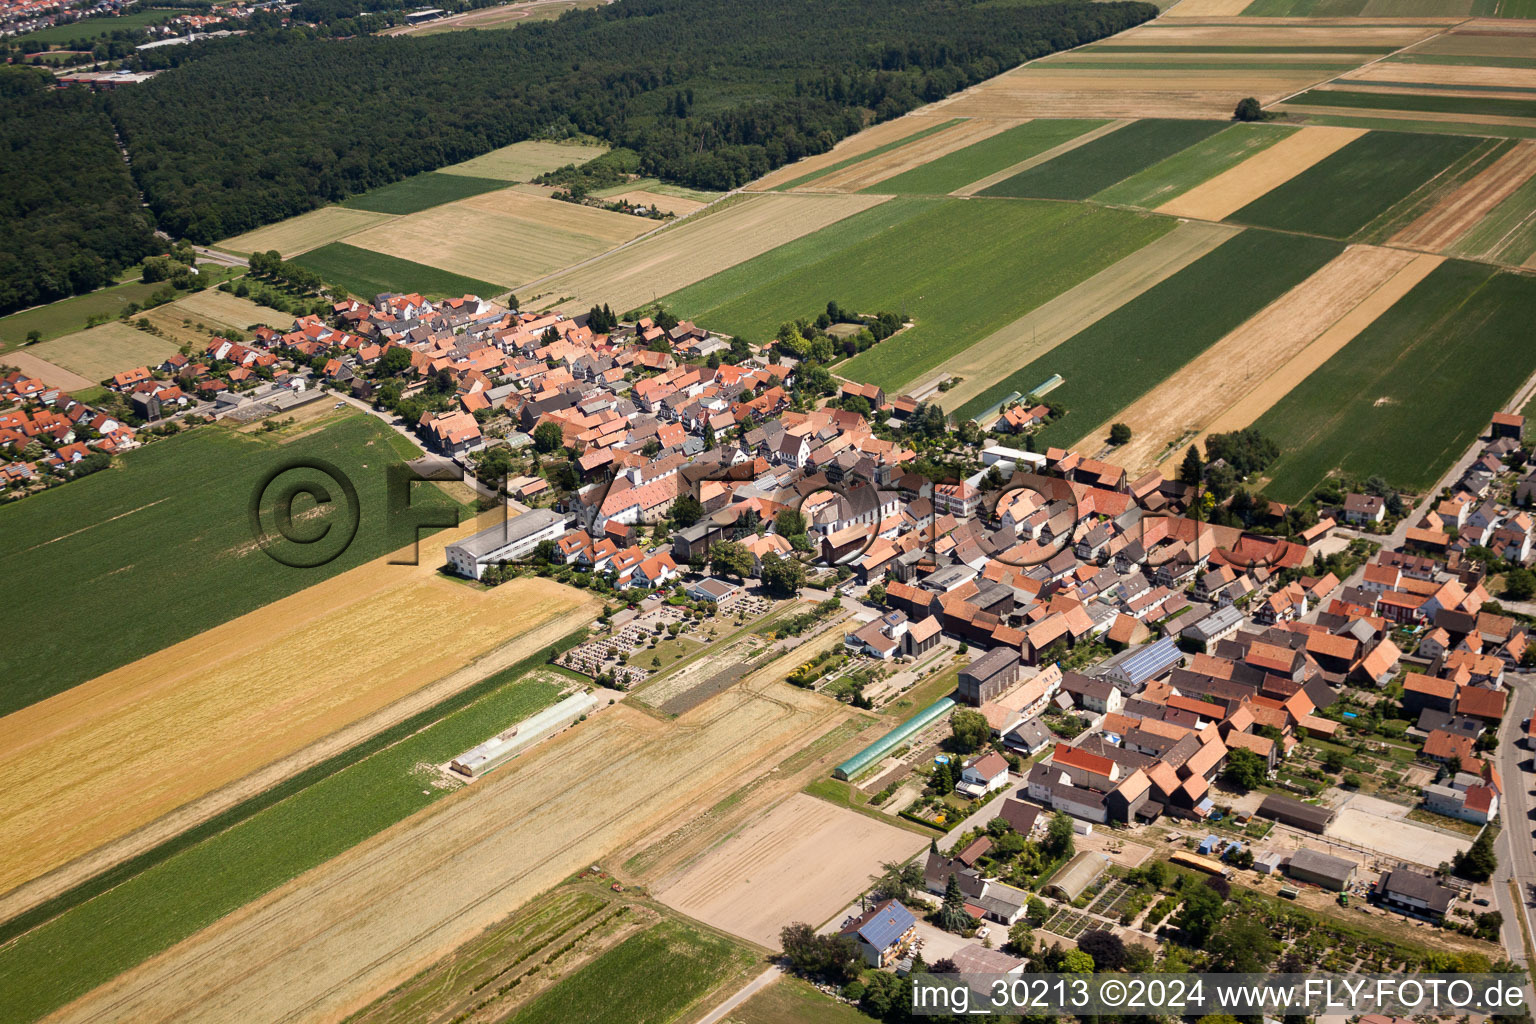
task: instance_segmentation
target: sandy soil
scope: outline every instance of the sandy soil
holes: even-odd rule
[[[221,248],[240,253],[277,249],[285,259],[393,219],[392,215],[337,206],[329,206],[230,238],[218,243]]]
[[[1451,859],[1458,853],[1470,847],[1471,839],[1452,836],[1404,819],[1396,811],[1406,812],[1406,808],[1397,808],[1387,813],[1371,805],[1358,803],[1357,797],[1340,809],[1335,820],[1326,831],[1326,836],[1371,852],[1432,868]]]
[[[634,190],[606,197],[608,201],[624,201],[639,205],[651,206],[666,212],[682,215],[690,214],[704,208],[709,204],[691,199],[643,190]]]
[[[1171,215],[1213,220],[1222,220],[1364,134],[1360,129],[1317,126],[1307,126],[1157,208],[1157,212]]]
[[[1446,248],[1468,231],[1491,210],[1524,184],[1536,171],[1536,142],[1527,140],[1516,143],[1506,154],[1393,237],[1392,243],[1435,251]]]
[[[1203,443],[1206,434],[1240,429],[1253,423],[1303,380],[1322,365],[1424,278],[1444,260],[1440,256],[1425,254],[1416,257],[1326,330],[1208,422],[1195,439],[1195,443]],[[1182,446],[1164,461],[1161,468],[1165,473],[1174,473],[1183,450]]]
[[[502,647],[507,665],[595,616],[597,602],[585,593],[547,581],[521,580],[486,592],[436,577],[447,532],[423,542],[420,566],[398,566],[379,559],[0,719],[0,847],[8,851],[0,870],[0,890],[9,890],[273,764],[453,673],[459,689],[491,671],[476,660]],[[244,784],[236,789],[246,796],[260,790]]]
[[[837,192],[856,192],[908,170],[918,167],[1010,128],[1023,121],[971,119],[880,155],[859,162],[806,184],[801,190]]]
[[[842,140],[827,152],[808,157],[779,168],[750,184],[747,188],[754,191],[772,189],[850,158],[902,139],[940,124],[948,117],[934,119],[931,108],[924,107],[921,111],[875,125]]]
[[[560,272],[519,293],[528,302],[527,290],[567,309],[587,310],[594,302],[607,302],[616,310],[633,308],[885,201],[889,197],[862,195],[761,194],[744,197],[717,211],[712,209],[633,244],[607,253],[579,267]]]
[[[1472,85],[1527,89],[1536,88],[1536,68],[1489,67],[1468,65],[1442,65],[1399,63],[1384,61],[1342,76],[1339,83],[1366,82],[1426,83],[1453,85]],[[1434,90],[1433,94],[1441,94],[1446,90]],[[1536,49],[1536,39],[1531,44]]]
[[[234,914],[53,1015],[56,1021],[331,1021],[341,1019],[574,872],[612,856],[663,822],[695,816],[756,775],[771,769],[783,751],[800,748],[846,711],[835,703],[759,674],[678,719],[667,723],[622,704],[602,709],[528,755]]]
[[[952,357],[912,386],[914,394],[945,378],[959,376],[962,383],[934,398],[951,412],[997,382],[1203,256],[1242,229],[1201,222],[1182,225]]]
[[[1338,321],[1414,259],[1413,254],[1395,249],[1354,245],[1175,372],[1141,398],[1087,435],[1077,446],[1091,448],[1108,436],[1110,422],[1126,422],[1134,432],[1131,442],[1114,452],[1114,460],[1136,475],[1155,464],[1171,444],[1200,431],[1216,415],[1243,396]]]
[[[40,379],[48,385],[60,388],[68,392],[79,391],[96,385],[97,381],[91,380],[46,360],[23,349],[16,349],[3,353],[3,362],[29,375]]]
[[[1132,119],[1118,119],[1102,125],[1049,149],[969,184],[951,193],[956,196],[967,196],[974,195],[998,183],[1039,165],[1132,123]]]
[[[924,847],[922,836],[804,794],[795,794],[741,833],[721,844],[680,878],[659,889],[656,898],[687,915],[773,949],[777,948],[780,929],[788,922],[803,921],[818,926],[845,907],[880,871],[883,862],[904,860]]]

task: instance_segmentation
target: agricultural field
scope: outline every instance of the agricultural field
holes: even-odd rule
[[[943,195],[952,193],[996,173],[1051,150],[1105,124],[1104,120],[1084,119],[1035,119],[1015,126],[966,147],[885,179],[869,190],[887,194]]]
[[[610,150],[606,145],[577,142],[564,142],[528,140],[500,148],[457,164],[442,168],[437,173],[495,179],[507,182],[527,182],[543,174],[571,164],[582,164],[603,155]]]
[[[1266,492],[1279,501],[1298,501],[1332,471],[1382,475],[1394,486],[1418,493],[1430,487],[1486,425],[1489,418],[1536,368],[1536,352],[1523,342],[1524,327],[1536,313],[1536,280],[1482,265],[1447,260],[1255,422],[1255,427],[1278,443],[1284,455],[1271,469]]]
[[[632,188],[624,191],[610,194],[602,197],[614,201],[623,201],[639,206],[648,206],[676,216],[686,216],[697,212],[708,205],[708,201],[694,199],[672,194]]]
[[[32,354],[29,349],[24,348],[5,353],[0,365],[12,367],[40,380],[49,386],[58,388],[72,395],[86,392],[99,386],[95,381]]]
[[[352,294],[371,301],[375,295],[386,292],[418,292],[430,298],[471,294],[490,297],[507,291],[507,286],[465,276],[405,259],[342,242],[333,242],[303,254],[294,261],[319,273],[326,282],[343,288]]]
[[[1516,119],[1532,119],[1532,127],[1536,127],[1536,99],[1528,97],[1421,93],[1404,90],[1383,92],[1329,88],[1311,90],[1284,104],[1281,108],[1335,107],[1371,111],[1404,111],[1414,115],[1431,114],[1469,115],[1468,120],[1475,123],[1482,116]],[[1343,87],[1349,80],[1341,80],[1337,84]]]
[[[671,821],[690,821],[848,714],[840,705],[781,683],[785,665],[776,663],[670,723],[622,704],[603,708],[514,761],[388,830],[307,872],[304,876],[181,942],[106,989],[98,989],[58,1012],[56,1021],[85,1021],[105,1012],[122,1020],[194,1022],[281,1016],[339,1018],[365,1005],[564,879],[578,866],[597,864]]]
[[[1079,205],[902,197],[824,231],[782,247],[669,296],[666,301],[676,312],[711,328],[759,340],[773,336],[782,322],[817,312],[831,299],[856,310],[891,310],[917,321],[893,343],[888,341],[838,366],[839,375],[897,389],[1029,310],[1077,284],[1175,227],[1174,221],[1122,211]]]
[[[129,303],[140,305],[164,284],[131,280],[82,295],[67,298],[0,317],[0,352],[18,349],[31,331],[36,330],[44,341],[83,330],[92,316],[116,320]]]
[[[968,119],[955,122],[939,131],[912,138],[886,152],[870,152],[842,169],[834,168],[799,187],[807,190],[836,192],[859,191],[881,192],[880,184],[885,179],[925,165],[932,161],[990,138],[1010,127],[1013,122],[985,119]]]
[[[756,994],[728,1014],[723,1024],[872,1024],[873,1020],[856,1008],[827,995],[807,982],[791,976],[784,976]]]
[[[1432,251],[1446,251],[1509,204],[1519,211],[1514,219],[1516,226],[1533,211],[1528,196],[1520,195],[1536,173],[1536,141],[1489,141],[1465,157],[1457,173],[1444,175],[1445,183],[1428,194],[1396,224],[1387,225],[1392,243]],[[1493,218],[1493,230],[1502,243],[1509,230],[1502,217]],[[1500,254],[1504,245],[1491,246],[1489,256]],[[1482,252],[1482,246],[1474,241],[1474,251]],[[1518,265],[1520,259],[1508,260]]]
[[[346,199],[340,205],[345,208],[395,215],[405,215],[419,212],[437,206],[506,187],[506,182],[500,179],[476,177],[460,173],[426,172]]]
[[[752,185],[755,190],[787,190],[805,186],[868,160],[874,159],[916,143],[932,135],[950,130],[963,123],[960,119],[939,120],[921,117],[915,118],[908,117],[894,120],[851,136],[825,153],[808,157],[769,173]]]
[[[1299,129],[1289,126],[1250,124],[1238,124],[1227,128],[1094,194],[1091,200],[1103,203],[1155,209],[1287,138]]]
[[[1131,124],[983,190],[980,194],[986,196],[1063,199],[1085,199],[1222,131],[1227,126],[1215,121],[1183,121],[1150,119]]]
[[[1158,212],[1174,216],[1191,217],[1209,220],[1222,220],[1362,136],[1365,132],[1354,128],[1306,126],[1227,170],[1217,174],[1158,207]]]
[[[700,999],[728,979],[742,977],[760,961],[751,950],[720,936],[679,921],[667,920],[630,937],[552,987],[508,1019],[509,1024],[564,1024],[575,1021],[597,1021],[613,1017],[621,1005],[623,1019],[634,1024],[668,1024],[682,1017]]]
[[[1039,443],[1066,444],[1110,418],[1323,265],[1341,250],[1338,244],[1315,238],[1248,231],[1236,236],[982,393],[956,411],[959,417],[976,417],[1016,393],[1022,394],[1053,374],[1061,374],[1066,382],[1051,394],[1068,412],[1041,432]]]
[[[1450,245],[1450,251],[1461,255],[1530,267],[1536,260],[1536,177],[1528,179],[1517,189],[1491,209],[1486,216]]]
[[[651,220],[503,189],[431,208],[352,235],[347,244],[399,259],[416,261],[470,279],[519,285],[595,255],[659,226]],[[404,290],[427,290],[419,285]]]
[[[1446,135],[1424,135],[1394,132],[1372,132],[1362,136],[1232,214],[1228,220],[1256,226],[1309,232],[1345,240],[1368,229],[1379,218],[1390,217],[1395,206],[1411,198],[1473,149],[1485,144],[1482,140]]]
[[[887,197],[858,195],[756,194],[729,198],[698,214],[625,247],[602,256],[581,267],[559,273],[539,283],[536,293],[519,295],[526,308],[554,307],[583,312],[595,303],[608,303],[616,311],[633,309],[791,241],[885,202]]]
[[[531,0],[531,2],[512,3],[470,11],[466,13],[416,25],[400,26],[382,31],[380,35],[412,35],[423,36],[454,31],[514,28],[522,24],[554,19],[569,11],[588,9],[600,6],[608,0]]]
[[[390,215],[363,210],[355,210],[340,206],[327,206],[219,242],[220,248],[243,254],[276,250],[286,259],[332,243],[364,229],[389,221]]]
[[[142,29],[165,22],[187,12],[180,9],[164,8],[160,9],[148,8],[114,16],[89,18],[62,25],[54,25],[12,37],[9,41],[13,45],[47,47],[57,45],[61,46],[77,40],[104,38],[114,32]]]
[[[170,314],[216,330],[249,331],[253,326],[264,325],[286,331],[291,327],[294,319],[293,315],[257,303],[249,299],[215,289],[207,289],[187,296],[160,308]]]
[[[361,756],[340,755],[338,766],[324,765],[259,798],[260,807],[219,829],[205,827],[166,843],[165,852],[143,868],[122,873],[99,891],[92,887],[60,912],[16,937],[7,927],[6,944],[0,946],[0,970],[8,979],[9,998],[0,1013],[6,1024],[30,1021],[136,965],[230,913],[456,791],[461,785],[431,770],[496,733],[554,703],[574,681],[543,665],[542,649],[530,658],[474,687],[475,698],[461,707],[429,712],[436,720],[390,731],[364,746]]]
[[[863,890],[884,861],[903,861],[924,848],[922,836],[800,793],[793,796],[714,849],[680,876],[657,889],[657,899],[686,915],[770,949],[777,948],[779,932],[786,922],[805,921],[818,926],[833,917]]]
[[[111,322],[26,348],[25,355],[48,362],[76,374],[95,384],[118,373],[142,365],[156,365],[177,351],[176,345],[120,321]]]

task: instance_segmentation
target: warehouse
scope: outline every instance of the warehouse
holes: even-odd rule
[[[1257,811],[1258,815],[1292,827],[1321,835],[1333,821],[1336,812],[1330,808],[1309,804],[1281,795],[1270,795],[1265,797]]]
[[[476,580],[480,580],[485,567],[501,562],[512,562],[531,555],[543,540],[555,541],[567,531],[565,518],[546,509],[534,509],[477,533],[462,541],[446,546],[445,555],[452,570],[460,575]]]
[[[1309,882],[1336,891],[1343,891],[1353,882],[1358,866],[1355,862],[1309,849],[1299,849],[1292,854],[1286,870],[1289,877],[1301,881]]]

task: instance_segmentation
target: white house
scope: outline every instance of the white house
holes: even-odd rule
[[[955,787],[956,791],[973,798],[978,798],[990,792],[1005,788],[1008,783],[1009,764],[1002,755],[994,751],[990,751],[965,767]]]

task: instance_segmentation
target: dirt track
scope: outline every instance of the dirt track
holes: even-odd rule
[[[168,837],[514,661],[518,661],[596,615],[597,604],[588,594],[544,580],[519,581],[485,592],[435,577],[447,533],[422,542],[421,566],[389,565],[385,556],[0,720],[0,844],[8,853],[0,867],[0,887],[7,890],[37,878],[39,883],[9,894],[0,905],[5,917],[105,866]]]
[[[1413,254],[1395,249],[1354,245],[1182,367],[1110,421],[1127,423],[1134,433],[1131,442],[1114,452],[1114,461],[1127,467],[1133,476],[1153,467],[1171,444],[1199,431],[1212,419],[1251,390],[1369,296],[1415,258]],[[1091,445],[1108,434],[1109,422],[1089,433],[1077,446]]]
[[[1314,126],[1308,126],[1264,149],[1238,164],[1220,173],[1159,207],[1156,212],[1170,215],[1212,220],[1222,220],[1279,185],[1284,183],[1365,133],[1361,129]]]
[[[783,752],[801,748],[846,712],[833,702],[774,680],[785,668],[782,662],[670,723],[624,705],[602,709],[529,755],[294,881],[53,1015],[55,1021],[330,1021],[342,1018],[570,874],[613,855],[663,823],[698,815],[744,782],[771,769]]]
[[[1468,231],[1497,205],[1518,189],[1536,173],[1536,142],[1526,140],[1518,143],[1495,162],[1393,237],[1392,243],[1438,252],[1449,246]]]

